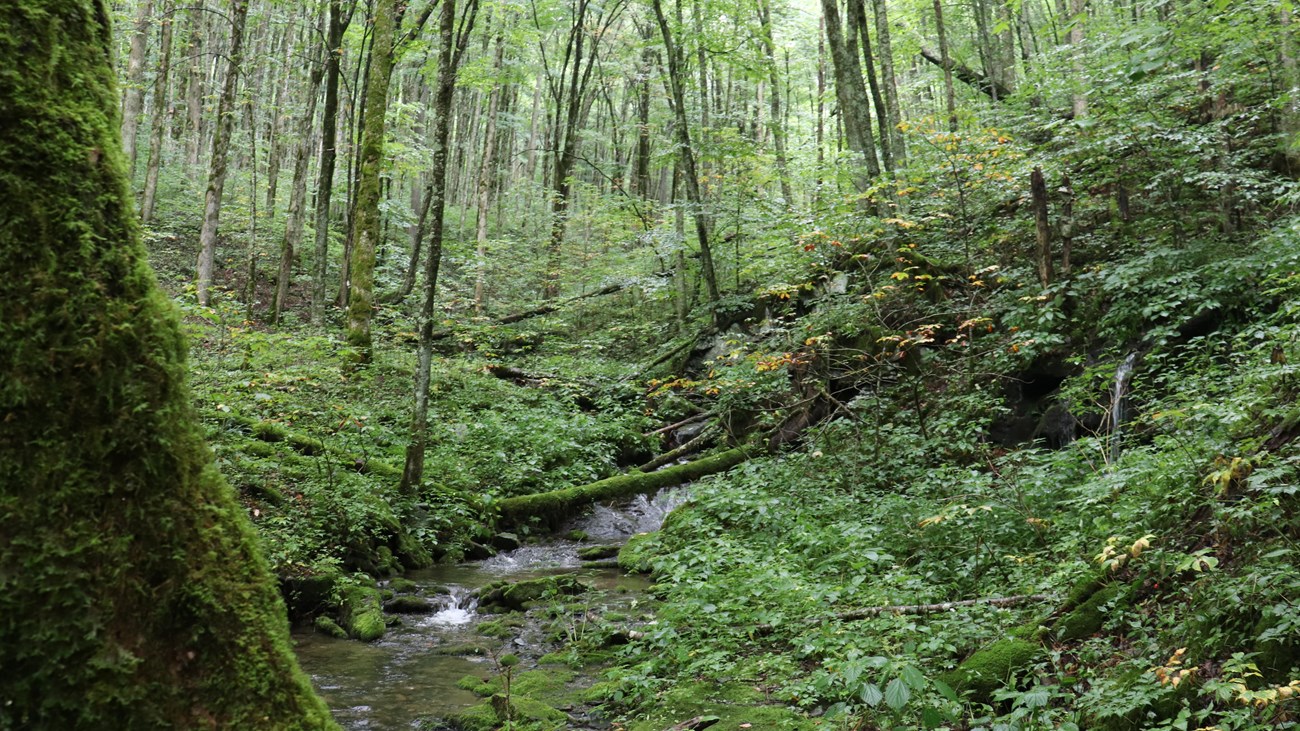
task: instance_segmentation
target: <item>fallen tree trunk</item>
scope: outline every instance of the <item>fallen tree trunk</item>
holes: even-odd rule
[[[749,459],[751,455],[746,449],[737,448],[688,463],[650,472],[633,471],[588,484],[554,491],[504,499],[500,504],[500,526],[504,527],[521,525],[532,519],[538,519],[545,528],[553,528],[572,515],[580,508],[594,502],[641,494],[676,485],[729,469]]]
[[[710,426],[706,426],[699,435],[676,448],[662,454],[637,468],[641,471],[646,472],[657,469],[684,456],[701,451],[717,436],[716,429]]]
[[[1005,85],[986,76],[978,71],[949,58],[947,66],[955,78],[985,94],[995,101],[1003,101],[1010,97],[1012,93]],[[923,47],[919,50],[923,58],[941,68],[945,68],[944,62],[940,54],[931,49]]]
[[[718,411],[702,411],[679,421],[643,434],[646,437],[656,436],[694,423],[708,418],[717,417]]]
[[[624,289],[624,284],[613,284],[588,293],[521,312],[509,315],[493,320],[493,324],[503,325],[512,324],[524,320],[554,312],[570,304],[589,298],[615,293]],[[431,337],[434,341],[446,339],[456,332],[454,327],[434,332]]]

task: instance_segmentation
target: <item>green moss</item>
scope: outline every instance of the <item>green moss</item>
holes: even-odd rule
[[[485,679],[471,675],[466,675],[456,682],[457,687],[484,698],[489,697],[496,692],[496,688]]]
[[[395,614],[427,614],[434,611],[433,605],[425,598],[407,595],[395,597],[384,605],[384,611]]]
[[[577,553],[579,559],[586,561],[596,561],[616,557],[619,552],[621,547],[617,545],[596,545],[579,549]]]
[[[673,725],[698,716],[712,716],[719,720],[711,727],[719,729],[735,729],[749,723],[748,728],[770,730],[802,730],[815,728],[814,722],[795,710],[781,706],[765,705],[762,694],[751,687],[740,683],[717,684],[698,682],[682,684],[668,691],[656,700],[646,717],[638,719],[627,726],[627,731],[660,731]]]
[[[498,638],[503,638],[512,635],[516,629],[523,626],[526,623],[522,617],[514,616],[507,616],[500,619],[482,622],[477,626],[476,631],[483,636]]]
[[[510,611],[519,611],[525,609],[527,604],[553,595],[578,595],[591,588],[573,576],[562,575],[515,582],[497,582],[484,587],[478,591],[480,607],[491,608],[498,608]]]
[[[618,566],[627,573],[648,574],[652,572],[653,568],[651,562],[658,546],[658,533],[645,533],[632,536],[618,554]]]
[[[951,672],[941,675],[940,679],[959,692],[969,692],[978,702],[989,702],[993,691],[1001,687],[1017,672],[1035,661],[1043,652],[1041,644],[1020,639],[1003,639],[992,643],[974,653]]]
[[[1105,607],[1121,593],[1122,585],[1114,584],[1095,591],[1076,605],[1073,609],[1062,616],[1053,624],[1052,628],[1057,641],[1068,642],[1085,638],[1101,630],[1107,618]]]
[[[341,625],[351,637],[366,642],[374,641],[383,636],[386,627],[380,603],[380,594],[377,588],[360,585],[350,585],[342,590]]]
[[[0,5],[0,104],[5,110],[0,146],[0,392],[0,599],[0,663],[5,672],[0,728],[251,728],[308,729],[336,728],[290,650],[285,608],[244,511],[215,467],[194,413],[185,375],[186,346],[174,308],[157,288],[138,237],[136,208],[124,173],[108,3],[89,0],[16,0]]]
[[[531,518],[539,519],[543,525],[553,526],[577,512],[578,508],[597,501],[630,496],[676,485],[729,469],[745,461],[750,456],[745,449],[735,449],[687,463],[648,473],[634,471],[588,484],[545,493],[509,498],[500,503],[501,520],[504,525],[511,526],[524,524]]]
[[[313,624],[315,630],[320,633],[329,636],[341,639],[347,638],[348,634],[335,620],[326,615],[317,616]]]
[[[409,579],[401,578],[395,578],[388,582],[388,588],[398,594],[411,594],[419,592],[419,585]]]

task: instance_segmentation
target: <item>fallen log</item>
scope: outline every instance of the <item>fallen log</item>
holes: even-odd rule
[[[494,319],[491,324],[504,325],[516,323],[526,319],[552,313],[570,304],[589,298],[615,293],[624,289],[624,284],[612,284],[595,291],[556,302],[550,303],[528,310]],[[437,341],[451,337],[456,331],[453,327],[444,330],[434,331],[431,336],[431,340]]]
[[[706,425],[699,435],[678,447],[660,455],[640,466],[637,469],[643,472],[649,472],[683,457],[703,450],[716,436],[716,429]]]
[[[949,58],[947,66],[957,79],[983,93],[996,101],[1005,100],[1011,96],[1012,92],[1006,85],[989,77],[974,69]],[[941,55],[932,49],[921,47],[920,52],[921,56],[941,69],[945,67]]]
[[[656,436],[694,423],[717,415],[718,411],[702,411],[679,421],[643,434],[646,437]]]
[[[666,731],[700,731],[716,724],[721,720],[716,716],[698,716],[696,717],[679,723],[665,730]]]
[[[687,463],[651,472],[633,471],[595,482],[544,493],[508,498],[499,503],[500,526],[519,526],[535,518],[547,529],[556,527],[582,507],[593,502],[631,496],[677,485],[729,469],[751,458],[749,451],[743,448],[737,448]]]

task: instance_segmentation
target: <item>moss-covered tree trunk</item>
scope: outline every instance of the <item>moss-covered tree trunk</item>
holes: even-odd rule
[[[346,339],[356,350],[360,361],[370,362],[372,348],[371,321],[374,304],[374,272],[377,244],[381,230],[380,208],[382,197],[380,170],[384,155],[385,120],[388,103],[388,88],[393,62],[393,49],[397,11],[396,0],[379,0],[375,7],[371,52],[370,81],[367,90],[360,158],[360,175],[357,189],[353,236],[354,243],[350,253],[348,311]]]
[[[0,475],[0,729],[318,729],[335,727],[290,652],[285,611],[243,511],[217,471],[198,430],[185,385],[185,347],[174,310],[156,286],[138,236],[123,167],[106,0],[6,0],[0,6],[0,270]]]

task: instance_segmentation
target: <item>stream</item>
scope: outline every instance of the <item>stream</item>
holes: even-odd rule
[[[294,629],[293,637],[299,662],[344,729],[403,730],[415,728],[419,719],[442,718],[480,702],[480,698],[456,685],[466,675],[488,676],[495,672],[491,659],[471,652],[485,640],[477,631],[480,622],[500,616],[479,613],[473,591],[499,580],[516,581],[570,573],[593,587],[593,591],[577,599],[590,602],[595,611],[624,610],[643,599],[649,583],[644,577],[628,576],[613,568],[585,568],[577,553],[580,548],[603,544],[620,544],[635,534],[657,530],[668,512],[687,499],[687,492],[682,488],[662,491],[651,499],[643,495],[616,506],[599,505],[560,532],[581,531],[588,537],[583,543],[553,538],[478,562],[439,566],[406,574],[435,605],[437,610],[427,615],[400,615],[401,623],[390,627],[384,637],[372,643],[336,639],[312,631],[310,627]],[[536,665],[537,658],[559,648],[545,641],[541,618],[534,618],[530,612],[524,625],[507,639],[501,651],[519,655],[525,670]]]

